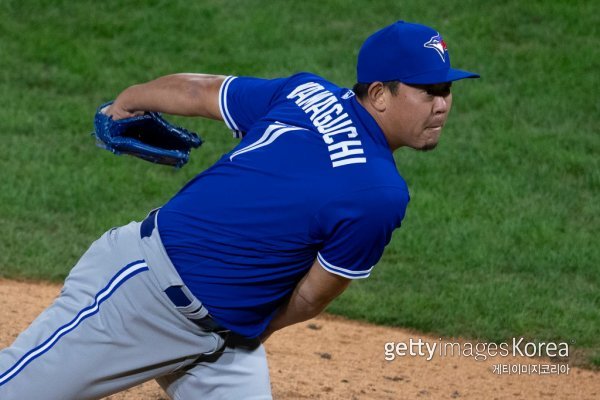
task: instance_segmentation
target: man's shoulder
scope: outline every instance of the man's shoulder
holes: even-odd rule
[[[296,73],[289,76],[289,79],[295,81],[299,82],[304,81],[312,81],[329,82],[328,80],[317,74],[305,71],[301,71]]]
[[[334,92],[343,89],[337,85],[329,80],[321,76],[314,73],[302,71],[294,74],[288,77],[286,84],[286,86],[291,87],[299,87],[297,86],[311,83],[322,86],[326,90]]]
[[[367,186],[359,185],[353,189],[349,188],[342,189],[336,193],[323,196],[321,206],[316,214],[318,222],[328,224],[334,224],[346,221],[357,221],[370,226],[377,226],[390,224],[395,227],[399,226],[405,214],[410,199],[406,186],[390,184],[390,185]]]
[[[388,206],[393,207],[399,204],[406,204],[409,200],[409,192],[406,184],[400,175],[396,175],[397,179],[389,179],[385,182],[372,183],[371,185],[366,185],[359,191],[354,192],[358,198],[369,199],[372,205]]]
[[[410,200],[408,187],[401,175],[396,170],[383,172],[380,170],[369,174],[369,168],[359,168],[363,171],[347,176],[341,177],[337,174],[337,179],[334,181],[329,180],[330,184],[328,192],[328,201],[332,202],[353,203],[365,208],[375,208],[380,207],[384,209],[394,209],[401,205],[406,205]]]

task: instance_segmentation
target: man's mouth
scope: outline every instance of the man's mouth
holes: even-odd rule
[[[442,128],[444,126],[444,122],[440,121],[441,122],[434,122],[427,126],[427,128],[434,129],[438,128]]]

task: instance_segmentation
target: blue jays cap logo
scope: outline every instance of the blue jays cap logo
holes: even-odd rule
[[[442,59],[443,62],[445,62],[445,56],[447,49],[446,43],[444,41],[439,33],[438,34],[434,36],[427,42],[424,45],[425,48],[429,48],[433,49],[439,54]]]

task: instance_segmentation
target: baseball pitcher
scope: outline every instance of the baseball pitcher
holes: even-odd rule
[[[172,399],[271,399],[267,361],[262,343],[281,328],[315,317],[354,280],[368,278],[390,240],[393,231],[401,225],[410,196],[405,182],[397,171],[392,152],[402,146],[426,151],[435,148],[452,106],[451,82],[479,75],[451,68],[447,46],[438,32],[426,26],[399,21],[373,34],[364,42],[357,59],[357,83],[352,90],[339,87],[316,74],[302,73],[276,79],[179,73],[127,88],[111,103],[99,107],[95,134],[103,148],[181,167],[192,149],[202,143],[196,135],[169,125],[158,113],[222,120],[241,142],[211,167],[197,175],[159,209],[151,211],[143,221],[111,229],[94,242],[71,271],[58,298],[0,356],[0,398],[4,400],[41,399],[98,399],[155,378]],[[162,134],[175,130],[178,139],[162,148]]]

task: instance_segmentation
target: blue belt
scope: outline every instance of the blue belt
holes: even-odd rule
[[[142,221],[140,229],[140,235],[142,239],[146,237],[150,237],[155,227],[155,216],[158,211],[158,209],[154,209],[148,214],[146,218]]]
[[[183,290],[181,286],[171,286],[164,290],[165,293],[172,303],[177,307],[186,307],[190,305],[192,301]],[[218,324],[208,313],[205,317],[199,318],[186,317],[191,321],[201,328],[206,331],[220,333],[224,333],[229,331]],[[198,313],[203,308],[202,304],[198,309],[191,311],[190,314]]]
[[[173,304],[177,307],[187,307],[192,303],[193,299],[190,299],[181,286],[169,286],[164,292]],[[205,331],[220,333],[225,333],[230,331],[222,327],[208,314],[200,319],[197,319],[186,317]],[[150,237],[156,226],[155,219],[158,208],[149,213],[147,217],[142,222],[140,228],[140,238]],[[202,306],[198,310],[194,310],[190,314],[196,313],[200,311]]]

